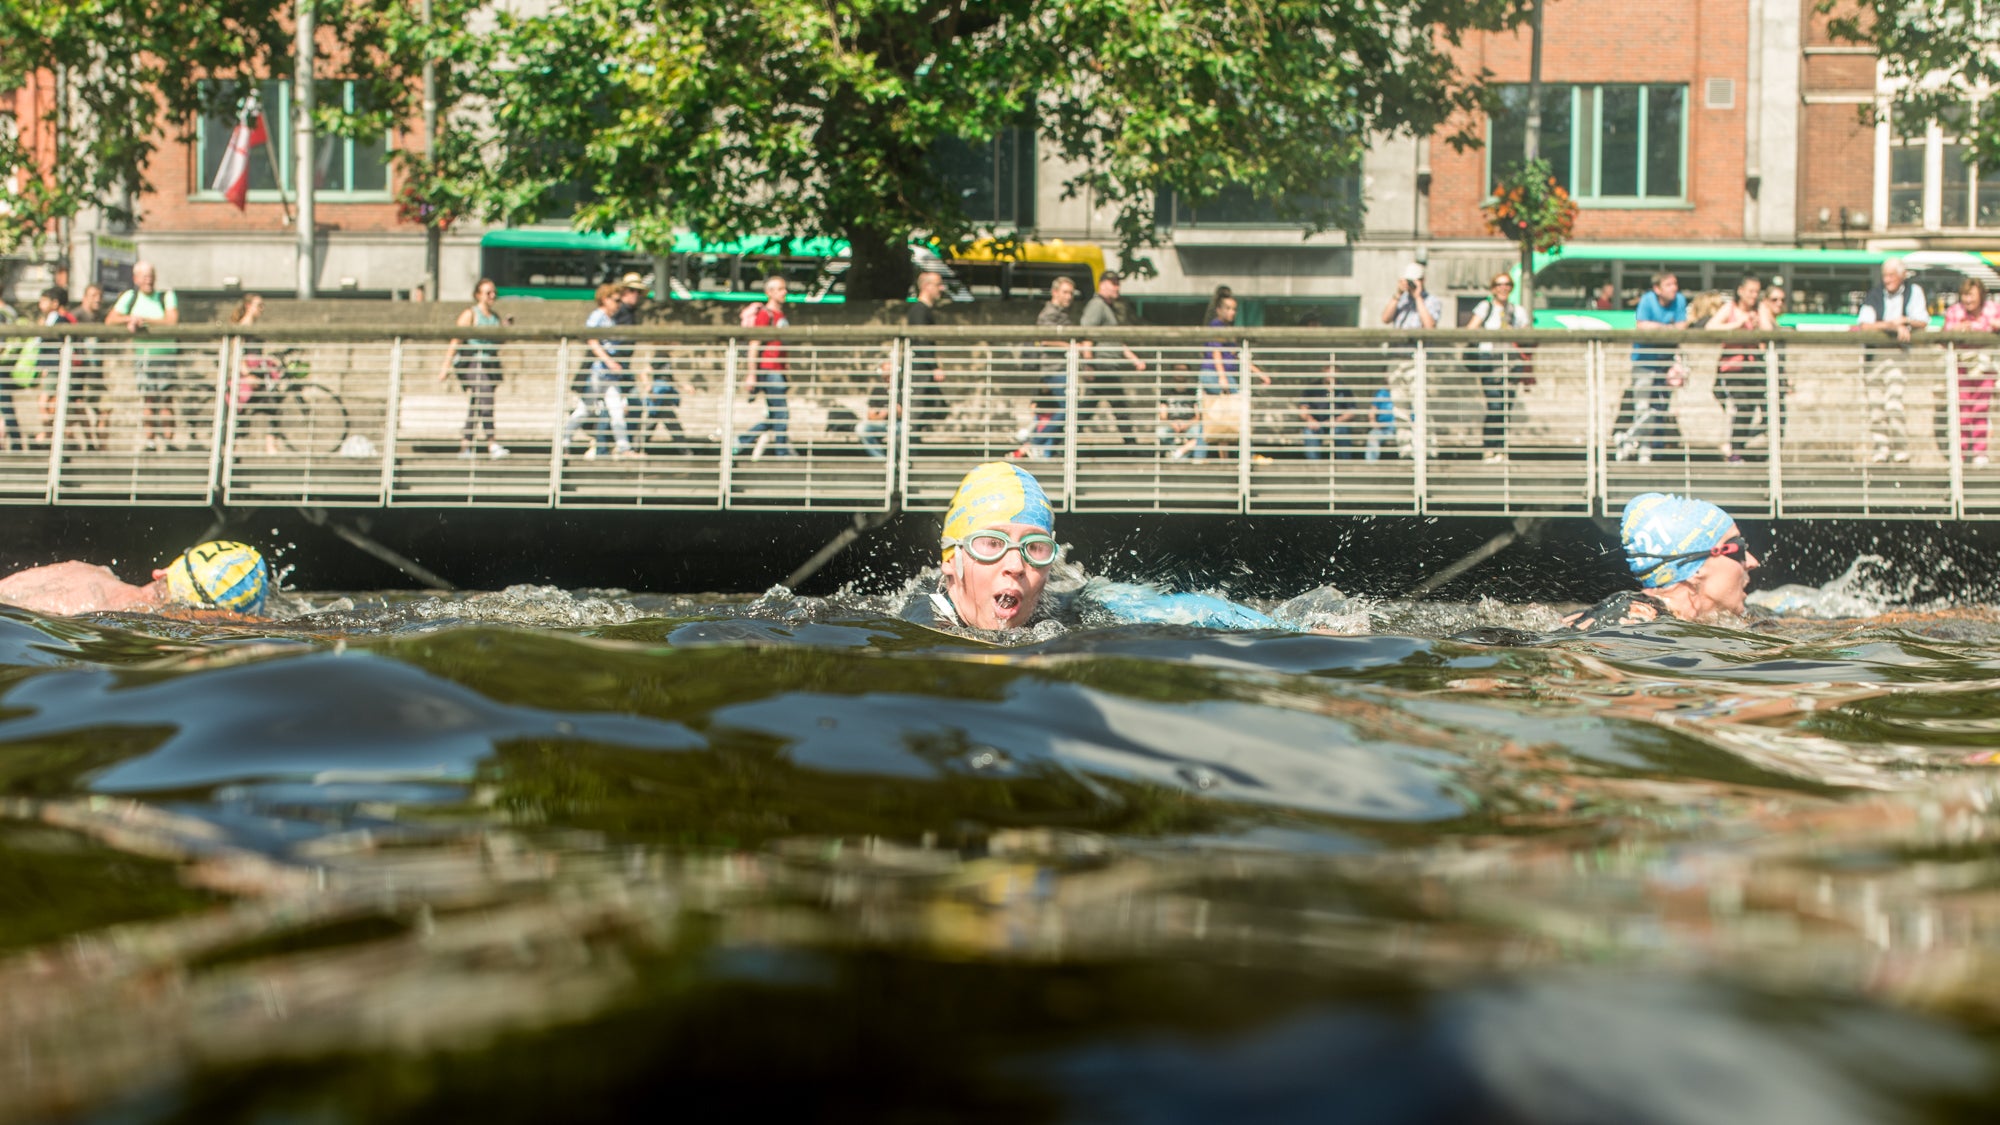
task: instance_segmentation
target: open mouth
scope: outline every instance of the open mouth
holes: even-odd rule
[[[996,615],[1002,618],[1010,618],[1018,612],[1020,605],[1020,595],[1012,592],[1001,592],[994,595],[993,600]]]

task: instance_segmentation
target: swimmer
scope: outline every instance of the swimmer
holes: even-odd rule
[[[1734,520],[1721,508],[1706,501],[1661,493],[1644,493],[1627,502],[1621,520],[1621,541],[1629,569],[1641,581],[1642,591],[1623,591],[1564,621],[1575,630],[1647,623],[1663,617],[1695,622],[1710,621],[1722,614],[1742,615],[1751,571],[1762,565],[1748,546]]]
[[[225,615],[232,618],[262,613],[270,588],[269,567],[257,549],[234,541],[211,541],[193,547],[153,574],[153,581],[141,587],[124,582],[106,567],[73,561],[32,568],[0,579],[0,604],[52,615],[71,615],[99,612],[155,612],[183,616]]]
[[[939,589],[930,595],[929,604],[936,624],[987,630],[1020,629],[1052,616],[1075,617],[1086,611],[1122,623],[1153,623],[1241,629],[1290,629],[1265,614],[1212,595],[1162,592],[1143,586],[1094,578],[1081,589],[1055,600],[1046,596],[1049,573],[1062,551],[1053,534],[1053,511],[1036,477],[1013,463],[994,461],[975,467],[962,481],[948,508],[940,542],[942,563]]]

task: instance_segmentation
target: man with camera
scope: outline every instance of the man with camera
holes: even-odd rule
[[[1398,329],[1427,330],[1437,328],[1443,316],[1442,300],[1426,288],[1424,264],[1412,262],[1405,267],[1397,281],[1396,292],[1385,304],[1381,317],[1382,325]],[[1415,348],[1390,345],[1387,382],[1396,419],[1395,438],[1400,456],[1406,459],[1414,457]]]

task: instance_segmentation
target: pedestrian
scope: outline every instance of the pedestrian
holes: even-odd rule
[[[1729,463],[1743,463],[1750,440],[1767,430],[1770,423],[1769,396],[1763,343],[1744,342],[1722,347],[1713,393],[1723,407],[1729,424],[1729,437],[1721,446],[1722,455]],[[1775,317],[1763,299],[1761,278],[1747,275],[1740,281],[1732,299],[1710,315],[1705,326],[1708,330],[1768,333],[1776,328]],[[1760,409],[1763,415],[1763,427],[1756,426]]]
[[[72,346],[72,368],[70,384],[70,411],[81,423],[77,448],[85,450],[104,449],[108,441],[108,409],[104,406],[105,390],[103,341],[95,336],[73,338]],[[93,283],[85,286],[74,312],[78,325],[104,324],[107,313],[102,286]]]
[[[1427,290],[1425,283],[1426,271],[1422,263],[1410,262],[1397,279],[1395,293],[1386,301],[1381,316],[1381,323],[1392,328],[1415,331],[1435,329],[1443,318],[1442,300]],[[1407,459],[1414,456],[1415,427],[1416,367],[1415,357],[1419,349],[1406,346],[1393,346],[1389,349],[1386,384],[1397,419],[1393,429],[1399,455]]]
[[[909,428],[910,435],[932,432],[944,419],[949,409],[942,385],[945,376],[938,364],[935,346],[929,339],[913,334],[911,339],[910,368],[912,415]],[[906,323],[911,329],[936,325],[936,307],[945,290],[941,275],[936,270],[925,270],[916,275],[916,299],[907,306]]]
[[[1223,456],[1228,456],[1227,442],[1242,435],[1249,402],[1243,395],[1241,349],[1228,340],[1213,340],[1204,346],[1203,364],[1199,378],[1202,426],[1192,458],[1205,459],[1209,454],[1208,440],[1214,439]],[[1234,328],[1239,302],[1232,296],[1219,296],[1207,327],[1225,329]],[[1249,372],[1255,374],[1265,386],[1273,381],[1259,366],[1248,364]]]
[[[1664,449],[1669,431],[1674,373],[1676,366],[1674,350],[1636,343],[1631,348],[1631,378],[1621,400],[1620,414],[1613,427],[1616,432],[1615,459],[1651,462],[1655,450]],[[1641,298],[1635,314],[1636,329],[1685,329],[1688,325],[1688,298],[1679,291],[1678,276],[1666,270],[1653,275],[1651,287]]]
[[[38,431],[31,442],[45,447],[52,441],[61,371],[62,339],[58,337],[41,337],[35,344],[35,362],[32,379],[37,391]],[[38,299],[37,323],[44,328],[76,324],[76,319],[68,308],[69,296],[62,286],[52,286],[42,291]]]
[[[1906,462],[1910,458],[1904,399],[1907,377],[1904,369],[1913,333],[1929,327],[1929,314],[1922,288],[1908,278],[1907,268],[1900,259],[1889,259],[1880,265],[1880,282],[1868,291],[1857,314],[1856,330],[1880,333],[1896,342],[1892,345],[1867,347],[1864,356],[1863,384],[1868,406],[1869,437],[1872,448],[1871,463]]]
[[[566,448],[575,430],[598,413],[608,417],[615,444],[612,454],[620,458],[640,456],[629,441],[625,414],[629,356],[624,349],[624,342],[605,336],[585,340],[591,360],[586,391],[564,425],[562,445]],[[616,327],[615,315],[622,302],[620,284],[606,283],[595,291],[596,306],[586,320],[586,328],[607,329]],[[602,454],[604,434],[599,433],[591,441],[583,456],[587,459],[596,459]]]
[[[239,427],[246,429],[256,420],[262,420],[264,453],[268,455],[279,454],[278,406],[282,392],[283,363],[265,354],[261,338],[240,333],[257,323],[265,306],[260,294],[250,293],[243,296],[229,318],[229,323],[240,332],[236,337],[239,356],[237,371],[232,382],[231,391]]]
[[[134,345],[134,377],[141,400],[141,450],[166,450],[182,442],[177,349],[172,343],[148,342]],[[106,318],[108,326],[123,326],[136,335],[145,334],[155,327],[171,327],[179,324],[178,298],[172,289],[159,289],[156,269],[150,261],[138,261],[132,268],[133,287],[122,293]]]
[[[1969,456],[1970,465],[1983,467],[1989,464],[1990,413],[1996,375],[2000,373],[1993,352],[1982,350],[1975,352],[1960,352],[1959,381],[1958,386],[1961,456]],[[1968,276],[1959,287],[1956,303],[1945,310],[1944,331],[1948,333],[2000,333],[2000,299],[1989,296],[1984,282]]]
[[[680,401],[670,357],[664,357],[657,346],[650,352],[642,372],[638,363],[638,346],[635,340],[627,350],[632,358],[635,397],[630,415],[635,442],[649,448],[653,446],[652,433],[656,426],[666,431],[670,441],[684,440],[685,433],[678,419]],[[620,307],[613,317],[619,326],[637,326],[641,320],[640,306],[649,293],[645,279],[636,272],[626,272],[620,279]]]
[[[1512,416],[1516,405],[1517,381],[1532,382],[1532,376],[1523,374],[1527,354],[1516,344],[1483,340],[1478,343],[1466,367],[1478,377],[1485,404],[1483,423],[1483,459],[1489,463],[1507,460],[1506,447],[1514,425]],[[1493,332],[1531,327],[1529,311],[1510,300],[1515,286],[1510,273],[1495,273],[1489,281],[1489,295],[1474,306],[1467,327]]]
[[[1332,418],[1332,394],[1333,366],[1329,355],[1325,363],[1320,362],[1323,353],[1308,352],[1306,361],[1292,365],[1298,373],[1293,377],[1298,384],[1294,399],[1295,411],[1301,423],[1301,434],[1304,457],[1309,460],[1326,459],[1328,433]],[[1317,314],[1308,314],[1298,322],[1301,328],[1320,328],[1323,322]]]
[[[1606,281],[1599,286],[1591,302],[1591,307],[1596,310],[1607,311],[1617,309],[1616,288],[1612,282]]]
[[[772,456],[794,456],[788,440],[788,394],[786,349],[781,339],[774,338],[750,339],[747,350],[752,368],[744,380],[744,389],[754,396],[760,394],[765,398],[766,417],[746,430],[737,440],[732,452],[739,457],[767,434]],[[765,301],[746,309],[742,319],[743,326],[751,328],[787,328],[790,324],[785,309],[789,286],[781,275],[772,275],[764,281]]]
[[[1035,348],[1040,383],[1032,405],[1035,420],[1026,441],[1010,457],[1052,457],[1062,439],[1067,419],[1068,379],[1068,343],[1059,337],[1037,341]],[[1068,310],[1073,303],[1077,286],[1069,276],[1059,276],[1051,284],[1049,298],[1037,315],[1036,327],[1048,329],[1063,329],[1071,326]]]
[[[498,441],[495,414],[496,389],[503,377],[498,341],[484,338],[454,338],[448,344],[437,375],[439,383],[448,382],[454,374],[469,396],[467,413],[462,427],[459,457],[474,458],[476,437],[483,432],[489,457],[496,459],[507,457],[511,451]],[[491,328],[511,324],[513,320],[496,312],[497,283],[489,278],[481,278],[475,285],[472,305],[461,311],[455,322],[460,327]]]
[[[1080,345],[1082,356],[1089,364],[1091,375],[1086,384],[1087,399],[1109,410],[1126,445],[1137,444],[1137,421],[1130,395],[1129,375],[1145,373],[1148,364],[1135,352],[1118,341],[1106,339],[1084,340]],[[1121,303],[1122,277],[1115,271],[1105,271],[1100,278],[1096,293],[1083,310],[1080,326],[1085,329],[1114,327],[1131,322]]]
[[[864,452],[869,456],[877,459],[887,457],[887,440],[891,431],[895,408],[892,401],[891,386],[893,364],[885,359],[878,369],[877,376],[871,384],[863,409],[864,416],[857,430]]]

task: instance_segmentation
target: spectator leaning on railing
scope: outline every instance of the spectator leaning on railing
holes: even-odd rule
[[[179,390],[177,348],[171,343],[141,343],[134,346],[134,376],[142,402],[141,442],[143,450],[164,449],[183,441],[177,401]],[[171,289],[162,290],[157,287],[157,272],[151,262],[139,261],[132,268],[134,287],[121,294],[105,322],[111,326],[126,326],[131,333],[143,333],[152,328],[179,324],[178,295]]]
[[[1996,374],[2000,372],[1992,351],[1959,352],[1959,383],[1960,447],[1962,455],[1968,455],[1970,464],[1983,467],[1989,464],[1989,419]],[[1956,303],[1945,309],[1945,332],[1986,333],[2000,332],[2000,300],[1989,296],[1984,283],[1976,278],[1967,278],[1960,286]]]
[[[1754,425],[1761,407],[1766,428],[1770,418],[1763,344],[1752,341],[1722,346],[1713,394],[1723,406],[1730,425],[1730,437],[1720,447],[1726,462],[1742,463],[1749,441],[1763,431]],[[1769,332],[1775,328],[1775,317],[1762,300],[1762,281],[1755,276],[1746,276],[1738,284],[1733,299],[1716,310],[1709,318],[1705,327],[1710,331]]]
[[[1907,380],[1904,367],[1913,333],[1929,328],[1929,314],[1922,288],[1909,278],[1903,261],[1892,259],[1881,263],[1881,283],[1869,290],[1857,315],[1857,329],[1885,333],[1895,344],[1870,348],[1864,367],[1863,380],[1867,400],[1872,462],[1905,462],[1910,458],[1904,398]]]

